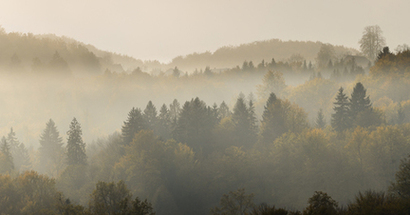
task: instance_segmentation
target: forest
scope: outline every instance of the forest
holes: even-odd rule
[[[287,57],[272,57],[254,62],[250,59],[242,59],[240,65],[223,68],[219,65],[205,64],[189,72],[180,69],[178,60],[160,67],[150,67],[144,62],[116,54],[100,56],[95,49],[66,38],[54,38],[3,32],[0,33],[0,109],[0,214],[270,214],[410,214],[410,172],[410,50],[406,45],[392,52],[387,46],[373,56],[328,44],[305,42],[303,46],[315,44],[315,57],[293,53]],[[194,63],[198,55],[181,58]],[[123,69],[120,59],[128,63],[129,69]],[[247,50],[245,45],[230,50]]]

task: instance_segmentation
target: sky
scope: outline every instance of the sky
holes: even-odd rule
[[[392,50],[400,44],[410,44],[410,15],[408,11],[410,7],[410,1],[406,0],[337,0],[208,0],[204,1],[188,0],[84,0],[0,0],[0,25],[8,32],[15,32],[41,34],[55,34],[59,36],[66,36],[96,47],[103,50],[124,54],[143,60],[158,60],[165,63],[180,55],[185,55],[195,52],[213,51],[223,46],[238,45],[251,42],[276,38],[284,40],[317,41],[359,49],[359,42],[365,26],[374,25],[380,25],[387,44]]]

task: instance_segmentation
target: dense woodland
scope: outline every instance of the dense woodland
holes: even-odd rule
[[[223,70],[210,69],[212,65],[188,74],[173,66],[169,71],[147,74],[142,66],[127,72],[114,71],[115,63],[109,63],[82,45],[68,45],[67,41],[1,32],[2,47],[8,44],[5,39],[27,40],[29,44],[50,44],[31,52],[23,48],[1,52],[0,89],[1,120],[0,187],[0,213],[11,214],[246,214],[409,214],[409,203],[410,105],[410,50],[391,52],[387,47],[380,52],[374,64],[362,56],[336,54],[334,46],[321,43],[314,60],[308,60],[296,53],[287,60],[276,61],[274,57],[256,62],[243,59],[241,65]]]

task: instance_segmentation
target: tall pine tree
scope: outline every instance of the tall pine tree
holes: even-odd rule
[[[7,142],[8,142],[10,146],[10,150],[13,158],[14,164],[14,169],[17,171],[22,171],[27,170],[31,168],[31,163],[28,151],[24,144],[19,142],[13,129],[12,127],[7,137]]]
[[[134,138],[135,134],[144,129],[147,129],[146,123],[144,118],[141,113],[141,110],[137,108],[132,108],[128,115],[127,121],[125,121],[122,129],[123,145],[127,145],[132,142],[133,138]]]
[[[323,110],[321,109],[319,109],[316,120],[316,124],[315,122],[317,128],[321,128],[321,129],[325,128],[326,124],[326,122],[325,118],[323,114]]]
[[[343,92],[343,88],[341,87],[336,98],[336,102],[334,102],[334,108],[333,108],[335,112],[332,116],[331,123],[332,127],[338,132],[342,132],[347,129],[350,128],[351,122],[351,120],[349,116],[349,108],[350,104],[348,100],[348,97]]]
[[[87,158],[85,148],[85,143],[83,142],[82,135],[82,130],[80,125],[76,119],[77,118],[73,118],[72,122],[71,122],[69,130],[67,133],[68,137],[67,144],[67,161],[68,165],[86,165],[87,163]]]
[[[153,104],[152,101],[149,101],[144,111],[143,117],[147,125],[147,128],[151,130],[154,130],[155,127],[157,122],[157,112],[156,108]]]
[[[1,141],[0,150],[4,157],[4,162],[1,169],[5,171],[10,173],[13,169],[14,171],[14,165],[13,158],[11,153],[10,146],[5,137],[3,136],[2,140]]]
[[[46,127],[41,135],[39,140],[40,144],[39,150],[40,158],[40,167],[43,172],[47,173],[52,176],[56,176],[60,170],[60,166],[62,160],[61,158],[64,152],[63,145],[63,141],[61,136],[60,138],[59,132],[53,120],[51,119],[46,123]]]
[[[271,93],[264,108],[264,112],[263,112],[260,130],[260,141],[264,144],[272,144],[275,139],[281,135],[286,132],[285,119],[286,116],[282,107],[282,101],[276,97],[275,93]]]

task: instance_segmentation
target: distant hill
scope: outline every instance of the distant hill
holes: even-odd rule
[[[244,61],[252,61],[256,65],[263,60],[266,62],[270,62],[273,57],[277,61],[285,61],[293,55],[299,55],[308,61],[312,61],[314,63],[316,56],[319,51],[322,44],[321,42],[301,41],[284,41],[277,39],[270,39],[272,40],[260,41],[240,45],[238,46],[227,46],[217,49],[215,52],[195,53],[184,56],[179,56],[173,59],[169,66],[172,67],[177,66],[181,69],[190,71],[196,68],[200,69],[209,66],[212,68],[230,68],[238,65],[241,66]],[[345,55],[355,55],[359,54],[359,51],[355,49],[342,46],[333,46],[336,56],[339,57]]]
[[[177,67],[183,71],[191,72],[197,69],[203,69],[208,66],[213,69],[217,69],[232,68],[238,65],[241,66],[244,61],[252,61],[256,65],[263,60],[269,63],[273,57],[277,61],[286,61],[293,56],[299,59],[305,59],[314,63],[316,56],[320,49],[323,43],[320,42],[286,41],[275,39],[244,44],[237,46],[226,46],[218,49],[214,52],[195,53],[184,56],[179,56],[173,59],[171,63],[167,64],[163,64],[157,61],[144,61],[128,56],[101,50],[89,44],[85,44],[74,39],[62,36],[62,37],[51,34],[34,35],[30,33],[25,34],[13,32],[7,34],[0,26],[0,69],[12,71],[26,71],[30,72],[39,67],[43,68],[49,66],[55,58],[57,52],[64,67],[76,74],[101,74],[107,69],[118,72],[131,72],[139,66],[143,72],[154,73],[164,72],[172,68]],[[336,57],[347,55],[358,55],[359,51],[341,46],[333,46]]]

